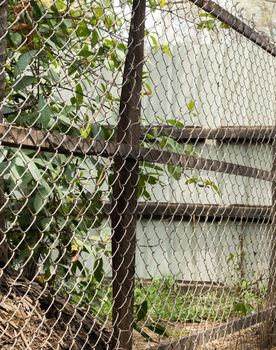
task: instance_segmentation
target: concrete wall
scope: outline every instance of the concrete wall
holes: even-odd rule
[[[225,126],[256,126],[275,125],[276,70],[275,60],[263,50],[231,30],[221,30],[215,33],[204,31],[196,31],[194,25],[181,18],[155,13],[154,19],[148,19],[149,28],[158,33],[160,43],[168,42],[173,58],[161,51],[152,52],[147,44],[148,59],[146,64],[150,74],[149,83],[152,89],[152,96],[144,96],[142,114],[144,124],[158,124],[161,120],[176,119],[188,126],[200,126],[210,128]],[[174,221],[173,219],[153,220],[142,219],[137,227],[138,246],[136,262],[138,277],[150,278],[166,274],[173,275],[178,279],[222,282],[229,284],[234,283],[241,275],[235,264],[243,255],[242,268],[242,276],[251,281],[267,279],[271,237],[271,227],[264,223],[237,223],[233,221],[211,222],[197,222],[191,217],[189,221]],[[208,178],[220,186],[221,197],[210,189],[185,184],[186,180],[184,175],[180,181],[173,180],[164,167],[163,184],[150,189],[151,201],[211,204],[271,205],[271,183],[238,176],[202,171],[184,170],[186,176]],[[230,144],[213,141],[207,141],[196,146],[196,150],[200,156],[268,170],[272,168],[272,147],[268,144]],[[196,116],[191,116],[186,105],[192,98],[196,103]],[[198,10],[194,8],[189,13],[191,5],[182,8],[182,15],[195,16]],[[248,11],[257,11],[260,5],[256,0],[249,0],[253,7],[248,6]],[[268,14],[265,10],[263,17],[258,13],[260,26]],[[234,261],[226,262],[232,254]],[[109,226],[106,222],[104,230],[109,230]],[[263,6],[269,10],[272,5]],[[106,263],[110,272],[110,262]],[[102,234],[100,229],[96,234]]]

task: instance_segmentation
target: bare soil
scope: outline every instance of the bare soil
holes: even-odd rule
[[[153,349],[162,344],[169,344],[189,335],[193,335],[198,334],[222,324],[217,322],[209,323],[208,322],[196,324],[186,323],[179,323],[177,322],[173,324],[169,323],[165,326],[168,331],[169,337],[164,337],[158,336],[153,332],[149,331],[145,326],[143,330],[151,337],[153,341],[147,341],[137,332],[134,333],[134,339],[135,349],[140,350]],[[187,349],[181,347],[181,350],[256,350],[265,349],[260,347],[260,339],[261,325],[256,325],[246,329],[223,337],[221,338],[203,345],[191,347],[190,344]],[[276,350],[276,347],[271,347],[265,350]],[[169,350],[169,345],[167,349]]]

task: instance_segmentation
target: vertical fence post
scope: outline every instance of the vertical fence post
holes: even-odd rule
[[[134,300],[134,286],[135,264],[136,240],[136,229],[137,189],[139,165],[138,160],[123,159],[120,155],[116,155],[114,161],[114,168],[116,180],[113,187],[113,207],[111,215],[112,227],[112,260],[113,282],[113,308],[112,312],[113,334],[111,345],[113,349],[126,349],[130,350],[132,347],[132,333],[134,317],[134,312],[133,308]],[[127,52],[123,76],[123,80],[121,94],[119,120],[117,130],[117,144],[124,143],[134,147],[138,147],[140,138],[140,127],[139,122],[140,118],[141,106],[142,75],[144,56],[145,8],[146,9],[145,0],[133,0],[132,15],[130,27]]]
[[[269,274],[269,285],[268,292],[269,302],[269,306],[273,308],[275,307],[276,295],[276,183],[275,180],[272,184],[272,232],[271,237],[272,241],[270,269]],[[271,316],[271,320],[270,318],[271,325],[270,329],[271,333],[271,345],[276,345],[276,311],[272,309]],[[272,155],[273,161],[272,172],[276,172],[276,140],[274,140],[272,150]]]
[[[5,72],[4,74],[5,69],[6,57],[6,42],[7,20],[7,0],[0,0],[0,123],[3,122],[3,114],[2,110],[3,106],[3,102],[5,95]],[[8,252],[8,246],[6,241],[5,232],[5,220],[4,209],[3,207],[5,203],[4,190],[4,182],[3,177],[0,177],[0,268],[3,267],[7,264],[9,255]]]
[[[267,292],[267,303],[268,311],[265,316],[263,328],[263,333],[261,337],[261,349],[269,349],[276,345],[276,312],[274,308],[275,307],[276,293],[276,184],[275,180],[272,184],[272,207],[271,230],[271,249],[269,267],[268,294]],[[272,150],[272,162],[273,160],[272,168],[272,172],[276,172],[276,140],[274,140]]]

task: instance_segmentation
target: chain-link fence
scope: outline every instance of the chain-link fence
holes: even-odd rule
[[[276,348],[275,302],[276,266],[275,116],[276,46],[272,39],[259,31],[242,18],[234,3],[205,0],[186,0],[180,1],[146,0],[0,0],[0,197],[1,209],[0,232],[0,349],[51,349],[55,350],[106,349],[266,349]]]

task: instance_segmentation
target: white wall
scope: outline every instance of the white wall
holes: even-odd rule
[[[168,42],[174,58],[159,51],[150,54],[147,61],[147,68],[150,73],[149,83],[152,89],[152,95],[143,97],[143,124],[159,124],[156,115],[164,120],[175,119],[184,122],[186,126],[199,126],[209,128],[224,126],[275,126],[276,68],[274,59],[262,49],[231,30],[223,30],[217,33],[195,31],[194,26],[187,24],[186,19],[176,19],[169,15],[161,18],[161,25],[154,25],[153,19],[147,19],[152,31],[158,31],[160,44]],[[256,281],[261,275],[266,280],[268,270],[271,227],[268,223],[239,223],[232,221],[210,222],[178,221],[169,220],[140,220],[137,228],[138,246],[136,262],[138,277],[149,278],[168,274],[180,279],[234,283],[240,274],[227,260],[232,253],[236,260],[240,255],[240,248],[244,249],[244,277],[251,281]],[[164,170],[163,184],[149,189],[151,193],[151,201],[232,205],[271,205],[271,183],[264,181],[238,176],[204,171],[184,170],[186,176],[207,178],[217,183],[221,191],[221,197],[210,189],[185,184],[186,178],[176,181]],[[196,151],[203,157],[269,170],[272,166],[272,147],[268,144],[230,144],[209,140],[196,146]],[[187,102],[192,99],[196,102],[197,117],[191,117],[187,109]]]

